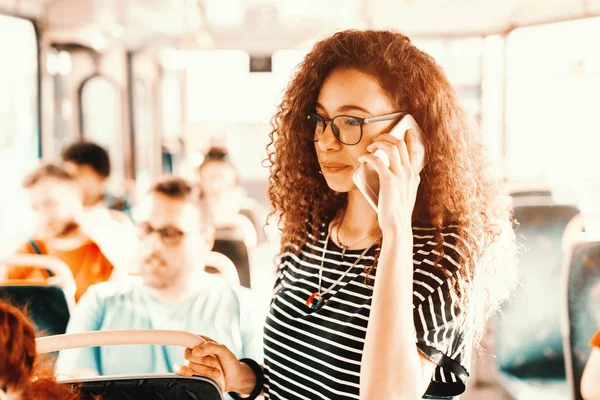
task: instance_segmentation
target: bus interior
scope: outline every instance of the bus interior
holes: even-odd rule
[[[20,182],[39,162],[58,160],[64,147],[83,138],[107,148],[112,166],[107,189],[115,198],[135,206],[156,179],[168,173],[197,181],[197,171],[211,148],[226,148],[245,194],[258,211],[258,236],[216,243],[214,265],[234,281],[252,289],[267,307],[272,292],[275,258],[280,248],[277,223],[263,224],[271,207],[267,194],[269,170],[264,166],[271,118],[293,71],[317,40],[344,29],[394,29],[410,37],[414,44],[434,57],[456,89],[463,106],[474,119],[487,146],[492,171],[511,200],[518,226],[520,284],[489,325],[479,351],[474,352],[469,386],[460,399],[582,399],[579,387],[582,371],[590,351],[588,341],[600,325],[600,163],[595,163],[600,142],[600,54],[596,40],[600,37],[600,0],[562,1],[521,0],[517,1],[345,0],[0,0],[0,187],[0,265],[27,265],[32,262],[13,253],[31,235],[35,220]],[[72,307],[72,282],[67,281],[65,313],[45,318],[50,333],[62,333]],[[46,313],[33,299],[49,299],[56,294],[42,291],[17,294],[32,304],[31,312]],[[39,259],[44,268],[61,271],[55,260]],[[5,280],[1,290],[12,290]]]

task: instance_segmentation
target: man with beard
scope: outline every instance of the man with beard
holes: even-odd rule
[[[204,263],[211,249],[214,231],[207,218],[195,201],[192,188],[184,179],[172,177],[156,183],[142,200],[135,213],[140,242],[138,247],[140,280],[125,282],[109,282],[93,286],[81,300],[69,323],[67,333],[101,330],[152,329],[181,330],[208,336],[231,347],[239,357],[262,357],[262,314],[250,306],[254,303],[246,289],[233,287],[220,277],[204,272]],[[178,347],[138,345],[80,349],[61,351],[58,360],[58,371],[64,374],[82,376],[173,372],[173,365],[184,363],[183,351]]]
[[[37,226],[32,238],[17,252],[21,253],[51,255],[61,260],[70,268],[76,283],[76,301],[80,298],[90,285],[108,280],[116,272],[114,267],[123,271],[125,260],[130,259],[138,242],[132,228],[130,232],[120,224],[100,221],[85,213],[83,208],[82,193],[74,177],[60,166],[49,163],[35,169],[23,180],[23,186],[27,191],[31,200],[31,206],[37,217]],[[8,272],[7,279],[46,279],[49,275],[46,271],[30,267],[15,267]],[[115,229],[116,225],[122,229]]]

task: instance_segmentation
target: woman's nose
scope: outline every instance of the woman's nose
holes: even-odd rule
[[[325,129],[323,133],[317,142],[320,150],[324,152],[329,151],[336,150],[340,150],[341,144],[337,139],[333,131],[333,122],[329,121],[326,125]]]

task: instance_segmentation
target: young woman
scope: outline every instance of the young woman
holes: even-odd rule
[[[180,368],[181,375],[201,374],[214,378],[226,392],[254,397],[262,393],[270,399],[315,399],[319,398],[404,399],[452,397],[465,391],[472,348],[483,328],[484,316],[507,292],[513,277],[512,236],[507,214],[496,211],[496,188],[490,179],[479,139],[459,106],[453,88],[434,59],[415,47],[406,36],[388,31],[343,31],[318,43],[306,57],[288,87],[274,120],[269,157],[272,162],[269,195],[282,223],[282,251],[275,290],[264,332],[264,368],[249,360],[237,360],[228,349],[208,338],[204,344],[186,352],[187,365]],[[376,169],[380,182],[379,202],[376,213],[353,182],[352,175],[361,162]],[[424,131],[425,165],[420,174],[415,131],[407,132],[405,141],[388,134],[406,112],[412,115]],[[372,152],[384,151],[390,159],[389,167]],[[504,253],[503,263],[493,262],[500,247]],[[506,247],[497,246],[498,238],[506,238]]]

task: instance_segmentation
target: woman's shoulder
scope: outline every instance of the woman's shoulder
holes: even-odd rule
[[[466,239],[468,234],[462,227],[457,224],[448,224],[440,228],[431,226],[431,224],[415,223],[412,228],[414,241],[417,242],[432,245],[460,246],[464,245],[468,247],[468,243]]]
[[[469,245],[465,238],[465,233],[458,224],[449,224],[440,229],[434,227],[426,224],[414,224],[413,229],[413,257],[415,265],[430,272],[438,274],[442,272],[439,267],[442,267],[443,273],[446,277],[453,275],[460,269],[463,262],[464,250]]]

